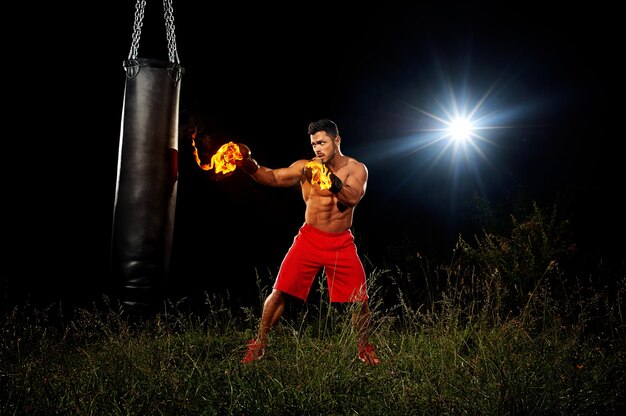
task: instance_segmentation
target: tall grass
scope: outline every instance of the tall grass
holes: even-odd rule
[[[597,276],[579,267],[575,251],[556,218],[536,208],[527,218],[512,221],[511,235],[481,234],[470,243],[460,236],[448,265],[433,265],[416,252],[412,269],[370,266],[369,281],[373,319],[372,340],[383,363],[375,368],[356,360],[356,337],[350,324],[351,305],[329,304],[323,284],[317,288],[318,301],[293,305],[272,332],[265,360],[252,364],[240,364],[247,340],[256,334],[262,301],[267,293],[271,276],[257,276],[260,304],[233,311],[227,300],[207,293],[203,312],[188,311],[183,300],[168,302],[154,318],[131,323],[121,307],[105,298],[105,306],[79,309],[69,318],[58,308],[16,307],[2,319],[0,349],[0,415],[444,415],[592,415],[623,414],[625,409],[626,371],[626,330],[623,317],[625,277],[622,269],[613,272],[614,285],[597,286]]]

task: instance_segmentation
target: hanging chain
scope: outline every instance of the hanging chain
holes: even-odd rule
[[[131,47],[129,55],[129,59],[134,60],[136,59],[138,53],[139,41],[141,34],[145,9],[146,0],[137,0],[135,7],[135,18],[133,28],[132,40]]]
[[[176,42],[174,19],[173,13],[172,0],[163,0],[164,14],[167,40],[168,44],[168,52],[169,62],[179,64],[179,60],[177,51]]]
[[[176,41],[174,20],[172,2],[174,0],[163,0],[164,14],[168,51],[169,62],[178,64],[180,63],[177,51]],[[135,7],[135,18],[133,28],[132,41],[129,56],[129,60],[135,60],[138,54],[139,44],[145,11],[146,0],[137,0]]]

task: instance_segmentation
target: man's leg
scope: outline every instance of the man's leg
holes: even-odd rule
[[[368,342],[370,333],[371,313],[367,299],[366,301],[362,302],[358,310],[353,311],[352,316],[352,323],[357,335],[357,340],[359,348],[365,346]]]
[[[277,322],[283,312],[285,303],[283,292],[276,289],[274,289],[264,302],[260,325],[258,331],[257,338],[249,341],[246,353],[241,361],[243,363],[253,362],[259,360],[263,357],[267,343],[269,333],[271,329]]]
[[[356,312],[355,310],[352,315],[352,322],[356,332],[357,338],[358,354],[358,358],[367,364],[375,365],[379,365],[381,362],[376,353],[373,345],[369,343],[371,316],[368,300],[364,300]]]
[[[272,293],[268,296],[264,302],[261,321],[259,328],[257,339],[260,342],[265,345],[267,344],[268,335],[270,331],[276,324],[284,311],[285,301],[283,293],[279,290],[273,289]]]

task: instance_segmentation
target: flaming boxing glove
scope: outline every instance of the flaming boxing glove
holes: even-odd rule
[[[343,181],[331,171],[326,164],[316,159],[313,159],[305,164],[302,171],[303,175],[309,183],[318,185],[322,189],[327,189],[334,194],[337,194],[343,186]]]
[[[250,175],[254,174],[258,170],[259,166],[257,161],[251,157],[251,152],[247,145],[239,142],[238,146],[241,154],[243,158],[242,160],[237,160],[236,165],[241,168]]]

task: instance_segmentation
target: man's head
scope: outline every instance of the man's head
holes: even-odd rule
[[[311,139],[311,144],[316,157],[326,163],[330,162],[334,158],[336,154],[341,154],[340,148],[340,138],[337,126],[334,122],[328,119],[322,119],[315,122],[311,122],[308,127],[308,133]]]
[[[339,134],[337,125],[332,121],[328,119],[323,119],[310,123],[308,127],[308,134],[313,135],[318,132],[322,131],[326,132],[329,137],[334,140]]]

